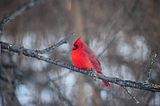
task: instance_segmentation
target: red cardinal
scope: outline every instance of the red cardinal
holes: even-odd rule
[[[101,65],[99,61],[96,57],[93,52],[85,43],[81,41],[81,37],[79,37],[75,42],[73,46],[70,48],[72,48],[71,57],[74,65],[79,68],[87,69],[92,68],[96,70],[96,72],[101,74],[104,75],[102,72],[102,70]],[[106,87],[110,86],[111,87],[110,83],[104,80],[102,80],[102,81]]]

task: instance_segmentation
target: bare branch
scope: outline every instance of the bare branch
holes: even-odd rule
[[[113,43],[114,41],[115,43],[116,39],[115,37],[111,37],[107,38],[107,41],[105,41],[110,43],[107,43],[107,44],[101,53],[97,55],[99,56],[97,56],[98,58],[110,47]]]
[[[6,17],[8,18],[4,18],[1,22],[0,27],[0,34],[6,24],[12,20],[17,16],[21,14],[23,12],[31,8],[44,3],[49,0],[32,0],[28,2],[19,7],[8,16]]]
[[[2,77],[2,79],[9,83],[10,84],[9,87],[10,85],[14,98],[15,96],[15,101],[17,106],[21,106],[21,105],[18,100],[16,95],[15,88],[15,84],[12,82],[14,82],[3,68],[4,67],[0,66],[0,79],[3,72],[4,73]]]
[[[72,36],[76,34],[74,33],[71,34],[64,39],[61,40],[61,41],[54,45],[48,48],[46,48],[42,50],[36,50],[34,51],[40,54],[43,54],[47,52],[49,52],[53,50],[61,45],[65,43],[67,43],[68,39],[72,37]]]
[[[138,105],[139,103],[139,102],[134,95],[133,95],[128,91],[126,87],[123,87],[130,96],[135,100]]]
[[[45,61],[52,64],[58,65],[58,66],[66,68],[83,74],[88,75],[92,77],[98,76],[97,77],[99,78],[97,79],[105,80],[107,81],[121,86],[134,88],[138,89],[142,90],[141,89],[150,91],[155,92],[160,92],[160,85],[155,85],[151,83],[145,84],[147,83],[142,83],[128,80],[124,80],[114,77],[110,77],[103,75],[102,75],[98,73],[90,73],[90,71],[88,70],[80,69],[70,64],[56,60],[57,59],[53,59],[46,57],[38,55],[37,52],[34,51],[29,49],[18,47],[20,46],[16,46],[5,42],[0,41],[1,47],[1,49],[5,49],[16,53],[21,53],[26,56],[35,58],[41,60]]]
[[[148,68],[147,79],[145,82],[145,83],[149,83],[150,75],[151,69],[157,56],[157,54],[155,54],[150,63]]]
[[[37,81],[34,80],[30,78],[27,78],[25,79],[31,82],[41,86],[45,86],[47,88],[51,90],[57,95],[64,101],[69,105],[72,106],[74,106],[69,99],[65,97],[62,93],[57,92],[56,89],[52,88],[54,87],[49,86],[49,84],[50,80],[45,83],[44,83]],[[56,87],[58,86],[57,84]]]
[[[73,106],[73,105],[70,100],[65,97],[60,91],[58,91],[60,98],[61,98],[65,101],[70,105]],[[50,80],[54,85],[58,90],[59,88],[59,87],[55,82]]]
[[[72,106],[73,106],[73,105],[70,100],[61,93],[60,92],[60,96],[59,93],[55,90],[57,89],[52,88],[54,87],[49,86],[49,82],[50,84],[51,80],[46,81],[48,82],[43,83],[35,80],[29,77],[22,74],[21,75],[19,71],[16,72],[17,79],[21,80],[23,80],[18,78],[22,78],[25,79],[25,80],[30,82],[33,83],[34,83],[40,86],[45,86],[47,88],[51,90],[65,102],[69,105]],[[12,88],[16,88],[14,87],[18,85],[15,85],[15,83],[16,79],[11,79],[8,75],[4,70],[2,66],[0,68],[0,79],[2,79],[4,81],[9,83],[12,87]],[[13,92],[15,97],[16,97],[16,95],[14,89],[12,89]],[[65,74],[64,75],[59,77],[60,78],[61,78],[65,75],[70,73],[67,73]],[[58,79],[58,78],[51,81],[53,82]]]

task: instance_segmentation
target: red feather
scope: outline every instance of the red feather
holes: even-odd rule
[[[71,57],[74,65],[79,68],[82,68],[87,69],[92,68],[96,70],[98,74],[99,73],[103,75],[104,75],[102,72],[101,64],[94,54],[92,50],[83,42],[81,41],[81,37],[80,37],[75,41],[74,46],[70,47],[73,49],[71,53]],[[102,80],[102,81],[106,87],[110,86],[111,87],[110,83],[106,81]]]

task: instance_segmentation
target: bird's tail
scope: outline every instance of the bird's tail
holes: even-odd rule
[[[110,83],[104,80],[102,80],[103,84],[107,87],[111,87]],[[104,75],[102,72],[102,71],[97,72],[101,74]]]
[[[110,83],[104,80],[102,80],[102,81],[106,87],[111,87]]]

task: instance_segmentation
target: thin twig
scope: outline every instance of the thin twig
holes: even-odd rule
[[[27,77],[26,80],[30,81],[31,82],[44,87],[44,86],[49,89],[51,90],[64,101],[69,105],[72,106],[74,106],[68,98],[66,97],[65,97],[61,92],[59,96],[59,94],[53,87],[49,86],[49,82],[51,81],[48,81],[44,83],[37,81]]]
[[[106,42],[108,42],[102,52],[97,55],[97,59],[98,58],[111,46],[116,40],[116,38],[114,37],[109,37],[109,39],[108,37]]]
[[[73,106],[75,105],[71,104],[71,101],[70,100],[65,97],[67,96],[65,96],[60,92],[59,87],[55,82],[50,80],[58,90],[58,92],[57,92],[61,98],[72,106]]]
[[[32,77],[25,76],[22,74],[19,73],[21,72],[17,70],[16,72],[15,70],[16,78],[20,80],[22,80],[22,78],[26,80],[41,86],[45,86],[46,88],[50,89],[58,96],[65,102],[69,104],[67,105],[73,106],[73,105],[69,99],[62,94],[59,96],[59,94],[53,87],[49,86],[49,84],[50,80],[44,83],[40,82],[37,81],[31,78]],[[8,74],[4,71],[2,71],[2,67],[0,67],[0,79],[2,79],[2,80],[7,82],[11,84],[12,84],[12,86],[17,86],[15,85],[13,84],[15,84],[15,80],[17,79],[12,80],[8,77]],[[64,76],[58,76],[60,77],[56,77],[55,79],[52,79],[52,81],[58,80],[59,79],[63,77]],[[8,66],[14,68],[17,66],[11,65],[13,66]],[[65,75],[70,74],[68,73],[64,73],[66,74],[62,74]],[[5,74],[6,75],[3,74],[4,72]]]
[[[5,74],[3,76],[4,78],[10,85],[12,89],[13,94],[15,98],[16,104],[17,106],[21,106],[21,105],[18,100],[16,95],[15,88],[16,85],[13,83],[11,82],[14,82],[3,68],[4,67],[0,66],[1,67],[0,71],[2,71],[1,75],[3,73]]]
[[[36,50],[34,51],[40,54],[43,54],[47,52],[49,52],[53,50],[61,45],[65,43],[67,43],[68,39],[75,35],[75,33],[73,33],[71,34],[65,38],[61,40],[61,41],[54,45],[48,48],[46,48],[42,50]]]
[[[135,100],[138,105],[139,103],[139,102],[134,95],[133,95],[129,92],[125,86],[123,86],[123,87],[130,96]]]
[[[150,63],[148,68],[147,79],[145,82],[145,83],[149,83],[150,75],[151,69],[154,63],[157,56],[157,54],[155,54]]]
[[[94,77],[97,76],[98,78],[99,79],[104,80],[109,82],[114,83],[120,86],[130,87],[133,88],[146,90],[154,92],[160,92],[160,85],[157,85],[149,83],[149,84],[137,82],[132,81],[128,80],[124,80],[114,77],[110,77],[97,73],[93,75],[94,74],[91,74],[89,70],[81,69],[78,68],[70,64],[54,59],[49,58],[42,56],[38,55],[36,52],[29,49],[24,48],[22,49],[21,47],[17,46],[4,42],[0,41],[1,47],[1,49],[5,49],[16,53],[21,53],[26,56],[35,58],[41,60],[45,61],[52,64],[58,65],[58,66],[66,68],[80,73]]]
[[[44,3],[49,0],[32,0],[28,2],[19,7],[8,16],[1,21],[0,28],[0,34],[6,24],[12,20],[17,16],[21,14],[23,12],[31,8]]]

